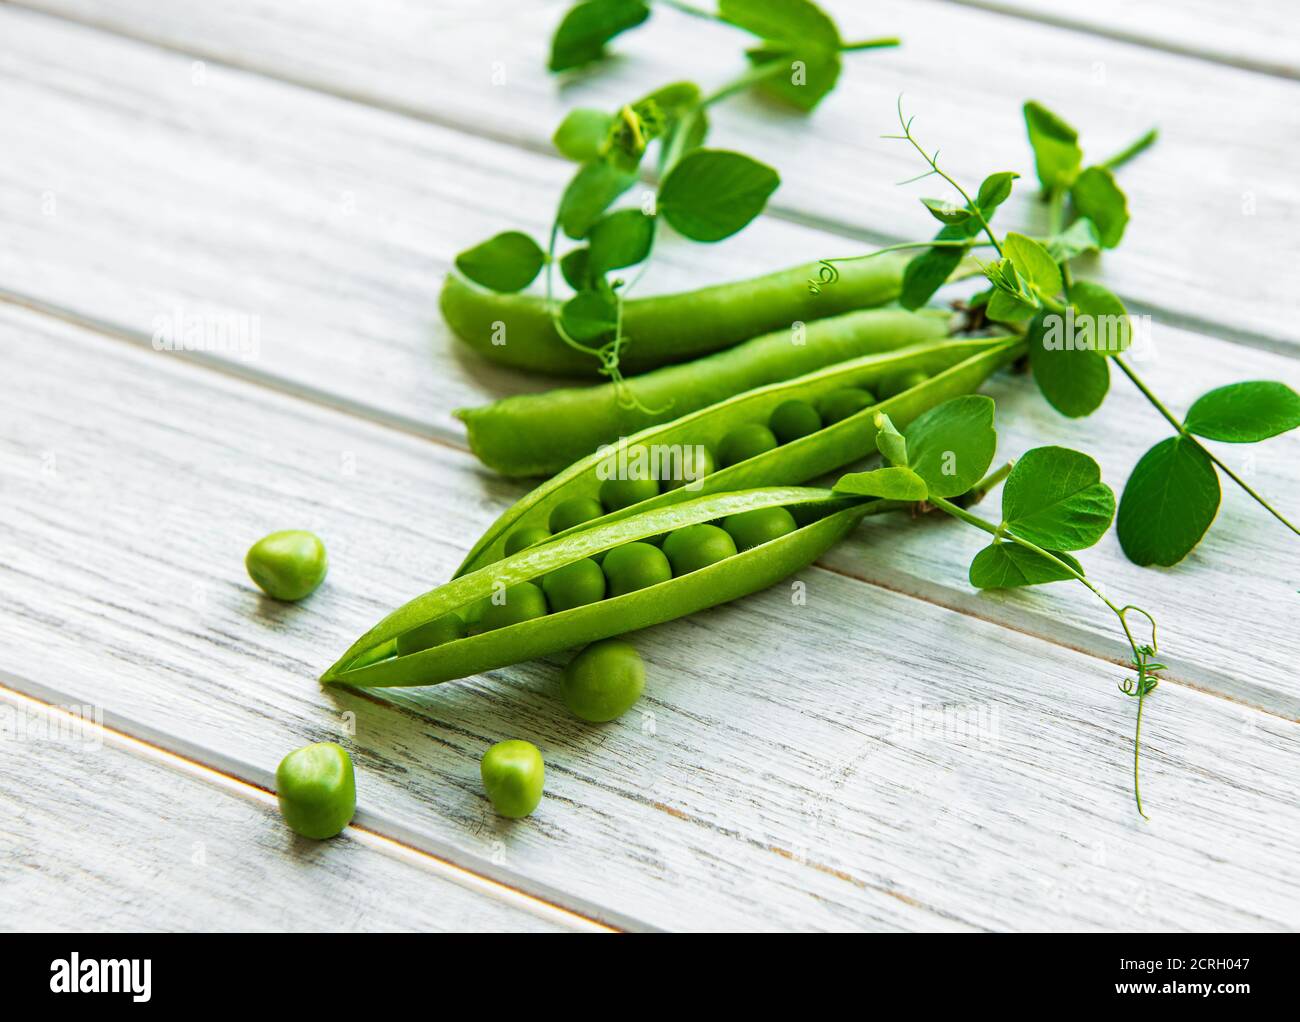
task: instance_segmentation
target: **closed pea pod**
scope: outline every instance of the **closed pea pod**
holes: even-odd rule
[[[885,255],[844,265],[835,287],[810,295],[807,280],[817,275],[819,264],[807,264],[752,279],[717,285],[679,294],[630,299],[623,305],[624,328],[630,342],[621,356],[622,371],[633,375],[668,364],[688,361],[770,331],[892,301],[898,296],[906,257]],[[538,296],[496,293],[477,286],[456,275],[447,276],[440,299],[443,315],[457,338],[491,361],[542,374],[599,377],[598,360],[567,345],[556,333],[545,300]]]
[[[455,413],[466,425],[471,450],[482,462],[505,476],[551,475],[608,443],[758,387],[799,376],[850,359],[925,343],[938,344],[948,336],[951,317],[942,312],[887,309],[851,313],[806,324],[799,344],[792,344],[789,324],[777,332],[753,338],[737,346],[687,364],[669,366],[624,380],[621,387],[612,383],[513,396],[480,407],[461,409]],[[635,335],[630,334],[629,352],[636,347]]]
[[[678,486],[664,486],[657,496],[606,515],[601,522],[649,508],[666,506],[707,493],[811,480],[875,451],[874,411],[884,411],[900,426],[936,404],[974,389],[995,369],[1014,359],[1024,348],[1022,340],[994,338],[950,342],[853,360],[800,377],[742,394],[669,423],[654,426],[591,455],[533,490],[500,516],[474,546],[456,574],[464,574],[504,556],[513,536],[545,523],[553,507],[575,496],[595,496],[611,476],[641,475],[649,468],[668,469],[650,474],[680,473],[681,468],[715,467],[713,453],[726,435],[741,425],[767,422],[775,408],[793,397],[816,405],[821,398],[849,387],[869,386],[885,374],[915,366],[930,374],[922,385],[823,428],[818,432]]]

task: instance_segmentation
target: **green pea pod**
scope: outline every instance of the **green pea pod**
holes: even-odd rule
[[[624,331],[629,341],[621,357],[621,369],[629,375],[708,354],[760,334],[852,310],[882,305],[898,298],[906,257],[889,254],[843,264],[836,284],[815,295],[809,292],[808,279],[818,276],[820,264],[807,264],[759,277],[668,295],[631,299],[624,304]],[[504,294],[482,289],[461,277],[448,274],[441,293],[441,310],[453,333],[470,348],[491,361],[537,374],[600,377],[599,360],[566,344],[556,332],[544,298],[534,295]]]
[[[607,524],[578,528],[567,536],[528,549],[449,582],[405,604],[361,637],[322,677],[323,682],[368,687],[430,685],[510,665],[661,623],[756,592],[812,563],[881,502],[859,498],[844,498],[827,489],[775,487],[709,495],[637,514]],[[798,509],[800,520],[815,519],[792,532],[701,569],[634,592],[459,639],[428,649],[375,662],[370,651],[394,646],[399,635],[451,613],[464,614],[502,588],[537,579],[564,566],[624,544],[747,511],[777,506]]]
[[[886,380],[920,370],[928,379],[814,433],[601,518],[602,522],[711,493],[761,486],[796,484],[815,479],[875,452],[874,414],[883,411],[897,424],[905,425],[924,411],[951,398],[975,390],[989,374],[1024,352],[1022,340],[1001,337],[956,341],[936,346],[925,345],[848,361],[793,379],[744,393],[666,424],[656,425],[581,460],[521,498],[489,527],[467,556],[456,575],[471,572],[504,556],[506,537],[524,527],[547,527],[552,509],[571,498],[597,498],[608,468],[631,463],[639,454],[679,450],[698,444],[715,451],[722,437],[741,424],[767,422],[773,409],[795,398],[812,402],[848,387],[872,388]]]
[[[606,444],[658,423],[669,421],[747,390],[800,375],[845,360],[930,341],[937,343],[948,336],[950,315],[936,309],[919,312],[889,309],[848,313],[802,325],[796,336],[787,322],[784,328],[685,364],[668,366],[625,380],[621,389],[612,383],[509,397],[485,406],[455,412],[466,424],[470,448],[488,467],[508,476],[551,475]]]

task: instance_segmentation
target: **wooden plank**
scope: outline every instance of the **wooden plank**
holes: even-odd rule
[[[1295,19],[1293,6],[1284,0],[1270,0],[1234,7],[1208,0],[1100,0],[1083,5],[1064,5],[1052,0],[950,0],[973,8],[1029,18],[1040,22],[1102,35],[1108,38],[1290,78],[1300,77],[1300,26]]]
[[[465,455],[5,306],[0,343],[13,378],[0,421],[4,482],[0,643],[4,668],[27,684],[140,723],[180,747],[266,772],[290,746],[347,733],[364,780],[366,822],[469,865],[492,861],[528,891],[561,892],[646,924],[683,928],[966,928],[1281,929],[1300,925],[1300,881],[1290,841],[1300,820],[1290,769],[1300,736],[1297,724],[1168,683],[1149,706],[1145,783],[1152,824],[1138,821],[1128,794],[1132,704],[1113,690],[1113,670],[1090,657],[825,571],[807,571],[808,606],[794,608],[784,587],[641,635],[652,679],[649,695],[630,717],[603,729],[576,725],[552,697],[554,666],[530,664],[430,690],[387,696],[320,691],[311,677],[379,612],[448,573],[500,500],[485,499]],[[262,530],[293,523],[320,530],[332,550],[332,578],[305,604],[287,607],[259,599],[242,576],[242,550]],[[509,735],[537,740],[549,759],[549,796],[535,817],[508,826],[493,818],[477,786],[477,758],[489,742]]]
[[[0,687],[0,744],[7,766],[0,780],[0,803],[6,822],[0,838],[0,882],[6,894],[2,930],[83,932],[162,931],[551,931],[583,926],[582,921],[543,905],[526,911],[527,898],[496,895],[452,879],[459,871],[355,828],[326,843],[296,837],[280,822],[274,796],[103,729],[92,707],[53,708]]]
[[[1177,325],[1205,327],[1261,346],[1294,345],[1300,333],[1293,281],[1277,269],[1300,259],[1300,234],[1294,222],[1300,186],[1287,170],[1300,135],[1300,85],[1043,24],[925,0],[892,0],[864,8],[834,4],[848,38],[893,33],[906,39],[902,49],[856,55],[839,87],[810,121],[785,115],[743,98],[714,110],[715,141],[771,160],[785,180],[771,207],[782,216],[824,227],[842,236],[836,255],[870,242],[927,236],[934,225],[922,208],[892,184],[918,173],[917,157],[901,144],[878,137],[896,130],[895,100],[904,93],[922,139],[945,154],[946,169],[973,184],[992,169],[1032,170],[1019,107],[1026,98],[1040,99],[1079,126],[1091,158],[1105,158],[1155,123],[1163,130],[1161,145],[1121,173],[1135,215],[1121,249],[1106,255],[1095,276],[1139,307]],[[555,123],[573,105],[615,106],[660,83],[691,75],[716,85],[740,69],[742,39],[736,31],[664,10],[619,46],[621,58],[595,74],[559,83],[543,69],[556,9],[544,6],[476,17],[431,13],[414,0],[384,0],[359,22],[348,4],[313,4],[311,9],[238,2],[191,11],[144,0],[40,0],[40,7],[169,47],[546,152]],[[77,77],[96,76],[95,65],[61,32],[53,53],[28,36],[44,34],[15,12],[7,18],[37,66],[67,77],[60,64],[77,59]],[[1007,227],[1042,228],[1043,211],[1026,186],[998,215]],[[143,58],[127,47],[121,59],[102,62],[116,74]]]

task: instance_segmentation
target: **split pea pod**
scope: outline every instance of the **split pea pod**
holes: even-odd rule
[[[949,335],[949,315],[940,311],[911,312],[896,309],[853,312],[805,324],[794,334],[788,321],[783,328],[686,364],[667,366],[624,381],[622,393],[613,383],[514,396],[481,407],[460,409],[455,414],[466,423],[470,449],[488,466],[507,476],[551,475],[606,444],[660,422],[666,422],[739,393],[849,359],[930,341],[936,343]]]
[[[906,258],[889,254],[844,264],[836,284],[817,295],[810,294],[807,281],[820,271],[816,262],[753,278],[675,294],[629,299],[623,306],[623,328],[628,341],[620,357],[625,374],[640,373],[663,365],[690,360],[800,320],[806,322],[852,310],[882,305],[898,298]],[[535,374],[599,377],[599,361],[565,343],[556,332],[545,299],[535,295],[503,294],[483,289],[457,275],[448,274],[441,295],[441,312],[457,338],[486,359]]]
[[[934,346],[925,345],[843,362],[806,375],[744,393],[665,424],[656,425],[582,459],[522,497],[489,527],[467,556],[457,574],[472,572],[505,556],[514,537],[543,538],[557,526],[570,527],[565,521],[551,521],[558,507],[593,506],[599,523],[705,494],[761,486],[801,484],[875,453],[875,413],[883,411],[900,427],[941,402],[975,390],[993,371],[1015,359],[1023,351],[1024,341],[1005,337],[959,340]],[[828,411],[840,396],[856,394],[869,403],[833,422],[829,413],[822,429],[713,471],[713,453],[737,430],[769,424],[776,410],[794,400]],[[643,499],[618,508],[608,499],[614,480],[647,473],[653,477],[644,486]],[[920,373],[926,379],[878,402],[870,391],[888,394],[889,381]],[[703,459],[705,474],[683,480],[680,470]]]
[[[836,495],[831,490],[797,487],[775,487],[707,495],[596,526],[580,527],[570,535],[527,549],[451,581],[405,604],[366,633],[321,677],[324,682],[369,687],[432,685],[555,653],[678,618],[756,592],[812,563],[882,502]],[[705,523],[774,508],[785,508],[805,523],[768,541],[638,589],[553,613],[542,612],[527,619],[375,662],[373,650],[402,648],[402,636],[449,616],[461,617],[495,596],[506,602],[533,591],[547,575],[619,548],[646,547],[642,541],[666,533],[677,535],[693,527],[716,528]]]

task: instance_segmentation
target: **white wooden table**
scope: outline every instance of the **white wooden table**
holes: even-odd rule
[[[963,568],[980,539],[944,523],[871,523],[805,574],[810,605],[797,611],[776,591],[655,629],[642,640],[652,682],[637,711],[606,727],[579,726],[554,698],[555,664],[533,663],[429,690],[326,693],[313,679],[373,619],[449,575],[475,537],[524,487],[492,478],[469,455],[450,408],[540,385],[463,357],[438,317],[436,291],[454,253],[502,228],[542,232],[569,167],[549,151],[548,133],[570,105],[610,105],[682,76],[716,84],[741,67],[736,34],[661,9],[600,73],[561,87],[543,69],[548,36],[564,5],[516,0],[281,1],[35,0],[0,5],[0,723],[0,926],[16,929],[584,929],[1300,929],[1300,623],[1295,542],[1233,487],[1207,542],[1174,571],[1135,569],[1110,535],[1086,560],[1109,589],[1158,609],[1169,668],[1144,721],[1144,823],[1129,797],[1133,704],[1116,691],[1123,649],[1103,609],[1078,586],[1008,596],[972,594]],[[887,132],[899,92],[958,175],[1031,166],[1019,105],[1034,96],[1076,122],[1090,148],[1112,150],[1155,122],[1161,144],[1121,172],[1135,215],[1126,240],[1096,272],[1155,324],[1160,355],[1148,375],[1175,407],[1230,379],[1300,377],[1300,36],[1285,0],[1229,8],[1203,0],[844,3],[832,4],[847,36],[901,34],[902,50],[854,56],[838,91],[807,121],[741,99],[717,109],[714,140],[769,159],[784,175],[769,216],[714,248],[669,241],[647,290],[727,278],[929,232],[926,214],[891,184],[916,170]],[[1116,484],[1164,429],[1161,421],[1119,380],[1095,428],[1055,417],[1021,380],[994,380],[1004,456],[1054,440],[1090,449]],[[361,811],[344,838],[321,844],[295,839],[279,821],[270,790],[275,764],[288,749],[322,738],[345,742],[357,763]],[[259,599],[241,565],[251,540],[276,527],[309,527],[325,537],[333,565],[327,585],[297,607]],[[531,819],[508,824],[492,815],[476,778],[481,751],[506,736],[534,740],[548,757],[548,797]],[[257,317],[257,351],[179,354],[152,349],[159,318],[220,313]],[[1225,454],[1293,514],[1300,505],[1300,436]],[[1027,187],[1000,217],[1026,226],[1037,216]]]

